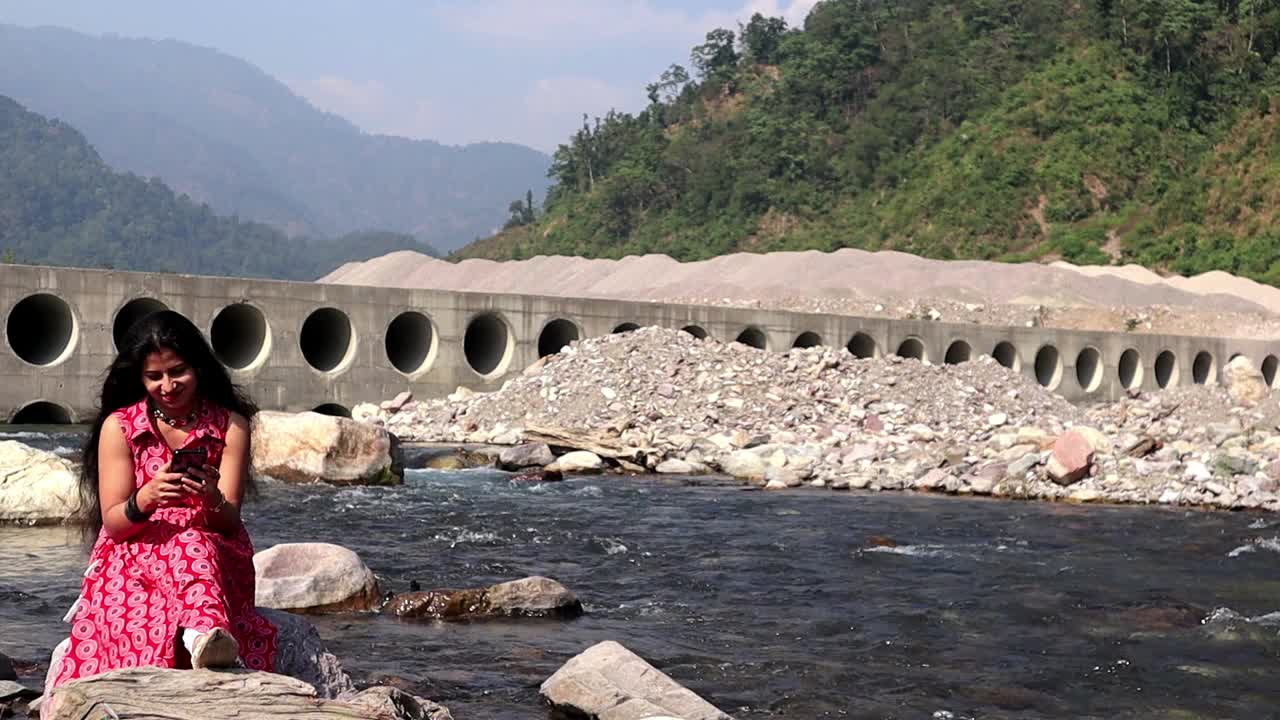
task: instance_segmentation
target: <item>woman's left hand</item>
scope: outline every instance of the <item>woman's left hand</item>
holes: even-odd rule
[[[215,507],[222,502],[223,496],[218,487],[220,476],[219,471],[216,467],[207,464],[199,467],[192,467],[186,470],[186,476],[182,481],[192,495],[200,498],[207,507]]]

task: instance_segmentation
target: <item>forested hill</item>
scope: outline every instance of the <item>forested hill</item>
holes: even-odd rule
[[[637,115],[615,113],[585,125],[553,155],[554,184],[542,209],[515,202],[509,230],[461,250],[459,257],[517,258],[554,253],[609,257],[655,252],[691,260],[734,251],[853,247],[901,250],[939,258],[1030,259],[1061,256],[1077,262],[1131,262],[1184,273],[1224,269],[1280,285],[1280,229],[1272,220],[1280,204],[1280,58],[1280,0],[1015,0],[826,0],[817,5],[800,31],[759,15],[737,31],[716,30],[692,51],[690,69],[673,66],[648,88],[649,106]]]
[[[0,93],[13,98],[32,111],[67,122],[81,131],[113,168],[163,180],[172,188],[210,206],[217,212],[267,222],[296,235],[331,236],[372,227],[413,234],[439,248],[452,249],[501,227],[509,200],[531,188],[541,194],[547,185],[548,156],[533,149],[511,143],[483,143],[457,147],[429,141],[364,133],[344,119],[319,111],[281,82],[246,62],[218,51],[174,41],[86,35],[58,28],[24,28],[0,24]]]
[[[271,226],[215,215],[207,205],[198,205],[185,196],[178,196],[161,181],[111,171],[81,134],[68,125],[28,112],[12,99],[0,95],[0,262],[12,262],[307,280],[318,278],[347,261],[365,259],[402,249],[432,252],[411,236],[383,232],[352,234],[332,241],[290,238]]]

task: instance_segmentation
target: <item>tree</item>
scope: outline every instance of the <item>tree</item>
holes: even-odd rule
[[[661,104],[670,103],[677,97],[690,80],[688,73],[684,67],[678,64],[673,64],[663,72],[658,81],[646,86],[647,94],[651,104]]]
[[[536,221],[536,215],[532,190],[529,189],[524,200],[518,199],[512,202],[508,207],[509,218],[504,225],[504,229],[508,229],[530,225]]]
[[[710,31],[705,37],[706,42],[693,48],[691,55],[691,62],[702,80],[718,83],[724,83],[732,77],[739,61],[739,56],[735,47],[736,37],[733,31],[722,28]]]
[[[759,13],[755,13],[745,26],[740,25],[740,36],[745,60],[750,63],[768,65],[776,64],[780,45],[787,28],[785,19],[776,17],[766,17]]]

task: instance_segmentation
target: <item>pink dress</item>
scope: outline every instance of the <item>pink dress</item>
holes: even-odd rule
[[[205,632],[217,626],[229,630],[239,643],[241,660],[248,669],[272,671],[277,647],[275,627],[255,611],[255,572],[252,560],[254,549],[243,525],[229,538],[209,529],[202,501],[192,498],[190,504],[157,509],[139,533],[120,543],[101,532],[90,555],[90,569],[83,582],[81,597],[72,619],[69,647],[54,685],[116,669],[142,666],[175,667],[176,646],[182,628]],[[124,429],[132,457],[137,488],[146,484],[173,453],[153,425],[145,400],[112,414]],[[206,404],[182,447],[206,446],[211,466],[220,464],[230,414],[224,409]]]

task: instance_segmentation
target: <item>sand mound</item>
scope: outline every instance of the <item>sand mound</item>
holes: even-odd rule
[[[1190,278],[1164,278],[1142,267],[1077,267],[1064,262],[1011,264],[977,261],[937,261],[901,253],[842,249],[828,254],[816,251],[726,255],[702,262],[680,263],[664,255],[632,256],[617,260],[541,256],[521,261],[466,260],[455,264],[406,250],[358,263],[348,263],[319,281],[331,283],[501,293],[711,303],[812,311],[895,315],[894,309],[882,305],[911,306],[897,315],[912,316],[923,306],[943,308],[943,320],[1000,324],[1019,322],[1035,307],[1036,322],[1045,322],[1047,309],[1074,310],[1076,317],[1058,325],[1104,329],[1132,326],[1135,318],[1144,324],[1138,331],[1237,333],[1280,333],[1280,291],[1221,271]],[[1102,313],[1095,318],[1082,319],[1080,311]],[[1153,313],[1133,313],[1144,308],[1164,309]]]

